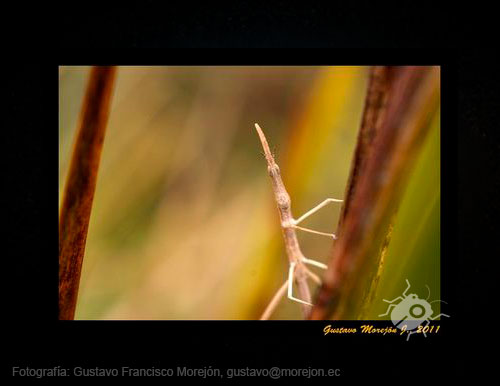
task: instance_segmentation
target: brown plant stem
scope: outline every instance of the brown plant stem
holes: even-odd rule
[[[337,228],[337,236],[341,230],[343,221],[349,211],[352,198],[358,185],[358,181],[363,172],[365,166],[374,141],[380,129],[386,111],[388,94],[389,94],[391,75],[393,75],[394,68],[387,66],[373,66],[370,71],[367,94],[365,100],[364,109],[361,124],[358,135],[357,142],[346,189],[344,196],[344,205],[342,205],[341,211]]]
[[[391,86],[391,82],[397,72],[397,68],[389,66],[375,66],[371,67],[361,124],[358,135],[356,146],[346,189],[344,205],[342,206],[337,227],[337,234],[341,233],[343,221],[348,214],[355,191],[358,186],[358,182],[363,173],[369,159],[369,154],[373,147],[374,142],[380,132],[381,125],[384,121]],[[379,280],[383,270],[385,252],[390,241],[391,232],[388,232],[384,245],[386,246],[377,255],[379,258],[377,271],[373,278],[372,283],[364,295],[366,301],[363,306],[363,312],[367,309],[369,303],[372,301],[378,285]]]
[[[69,172],[65,186],[59,220],[59,320],[72,320],[74,317],[86,240],[101,152],[110,109],[112,91],[116,74],[116,67],[104,67],[98,66],[91,69],[80,117],[78,132],[73,151]]]
[[[360,171],[354,179],[355,187],[347,187],[351,192],[341,225],[337,232],[338,238],[333,247],[331,259],[310,318],[315,319],[325,319],[331,317],[338,319],[356,314],[361,307],[362,296],[352,296],[362,294],[372,281],[360,282],[359,278],[374,266],[378,266],[381,250],[391,225],[391,220],[399,204],[409,172],[425,138],[432,118],[439,105],[439,67],[397,67],[391,69],[391,81],[386,104],[386,110],[383,114],[382,120],[375,132],[375,138],[370,142]],[[358,143],[358,148],[366,146]]]

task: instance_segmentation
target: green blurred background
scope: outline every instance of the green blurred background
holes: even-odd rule
[[[328,197],[343,198],[362,113],[369,67],[119,67],[101,161],[87,241],[75,319],[257,319],[286,277],[288,265],[266,165],[253,124],[257,121],[265,132],[282,171],[284,182],[292,198],[292,209],[296,218]],[[375,319],[388,305],[381,300],[398,297],[406,286],[406,277],[412,284],[412,292],[427,298],[426,284],[432,289],[431,300],[439,299],[439,226],[440,190],[439,116],[437,115],[411,178],[396,220],[379,287],[373,301],[362,314],[365,319]],[[61,200],[89,69],[85,67],[59,67],[59,196]],[[307,257],[326,263],[331,249],[331,240],[322,236],[299,232],[301,247]],[[335,232],[341,205],[330,205],[304,222],[304,226],[328,232]],[[283,299],[272,319],[302,319],[299,304]]]

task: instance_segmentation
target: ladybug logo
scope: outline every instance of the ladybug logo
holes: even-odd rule
[[[410,282],[406,278],[407,287],[402,295],[392,300],[383,299],[384,302],[389,303],[388,309],[384,314],[380,314],[379,317],[386,316],[390,313],[391,320],[396,327],[404,331],[408,331],[407,341],[412,334],[416,333],[419,326],[426,322],[423,329],[422,328],[424,336],[426,336],[425,327],[429,325],[430,321],[438,318],[442,316],[449,317],[449,315],[441,313],[433,317],[433,310],[431,304],[435,302],[447,303],[438,299],[431,302],[427,301],[430,296],[430,290],[428,286],[429,296],[425,299],[421,299],[415,294],[407,294],[410,288]]]

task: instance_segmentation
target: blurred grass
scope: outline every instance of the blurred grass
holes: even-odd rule
[[[408,184],[406,191],[396,218],[378,290],[374,300],[365,316],[368,319],[379,319],[377,315],[385,313],[387,305],[382,299],[391,300],[401,295],[406,287],[405,278],[412,284],[411,293],[415,293],[421,298],[426,299],[428,295],[427,284],[431,291],[429,301],[440,299],[440,123],[440,116],[438,111],[433,120],[429,134]],[[433,303],[433,309],[435,314],[439,313],[439,303]]]
[[[103,150],[88,238],[76,315],[76,319],[257,319],[286,276],[287,265],[277,212],[265,163],[253,126],[254,121],[261,124],[276,155],[292,200],[292,210],[297,217],[327,197],[343,198],[363,106],[367,77],[367,67],[120,67],[108,129]],[[66,176],[75,127],[88,69],[84,67],[60,67],[60,190]],[[387,254],[387,265],[377,296],[393,299],[405,277],[421,280],[426,275],[434,277],[440,254],[432,250],[426,261],[398,267],[396,250]],[[324,262],[330,251],[331,240],[316,235],[298,234],[302,249],[308,257]],[[340,208],[332,204],[307,220],[307,226],[324,231],[335,231]],[[284,300],[272,317],[276,319],[302,319],[297,304]],[[404,248],[404,233],[415,231],[411,221],[396,224],[401,228],[400,248]],[[415,185],[414,203],[428,207],[429,197],[421,198]],[[422,254],[420,237],[409,259],[419,259]],[[421,166],[424,176],[436,167],[429,161]],[[433,300],[439,294],[433,280],[428,280]],[[428,271],[422,278],[411,276],[409,270]],[[376,300],[369,315],[378,314]]]

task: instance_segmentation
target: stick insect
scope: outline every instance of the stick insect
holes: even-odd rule
[[[271,178],[274,195],[277,205],[280,217],[282,231],[289,263],[288,278],[274,296],[261,317],[261,321],[268,319],[286,292],[289,299],[297,302],[301,304],[303,314],[306,318],[312,305],[310,290],[306,280],[310,278],[320,285],[322,280],[305,265],[310,265],[324,269],[328,268],[325,264],[306,258],[301,251],[296,234],[295,230],[300,230],[329,237],[336,239],[335,234],[316,231],[305,227],[298,226],[302,221],[322,208],[327,205],[334,202],[343,202],[343,200],[328,198],[307,212],[297,219],[294,219],[291,210],[291,200],[289,195],[285,188],[280,174],[280,170],[274,159],[265,136],[259,125],[255,122],[255,126],[263,148],[268,167],[268,172]],[[295,281],[300,298],[293,296],[293,285]]]

